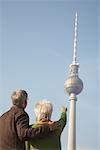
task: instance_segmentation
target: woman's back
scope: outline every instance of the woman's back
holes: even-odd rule
[[[51,133],[51,135],[48,135],[48,136],[44,138],[40,138],[36,139],[36,138],[32,140],[30,140],[30,141],[26,143],[26,149],[29,150],[61,150],[61,144],[60,139],[61,131],[62,131],[60,127],[56,132]],[[32,128],[40,127],[39,126],[48,124],[48,122],[45,122],[41,124],[34,124],[33,123]]]

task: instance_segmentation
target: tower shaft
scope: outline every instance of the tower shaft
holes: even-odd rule
[[[70,106],[69,117],[69,121],[68,136],[68,150],[76,150],[76,97],[74,93],[73,92],[70,96]]]

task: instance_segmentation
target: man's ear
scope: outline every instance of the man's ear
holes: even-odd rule
[[[26,108],[27,104],[27,100],[26,99],[22,101],[22,107],[25,108]]]

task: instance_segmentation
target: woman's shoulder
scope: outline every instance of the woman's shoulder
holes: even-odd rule
[[[51,121],[42,121],[35,123],[31,125],[29,126],[33,128],[34,128],[45,125],[49,125],[53,123],[53,121],[49,120]]]

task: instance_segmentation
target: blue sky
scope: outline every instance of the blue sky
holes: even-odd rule
[[[64,82],[68,76],[69,66],[72,62],[73,48],[74,26],[74,17],[76,10],[78,14],[78,23],[77,56],[77,60],[80,64],[79,76],[82,80],[84,84],[84,88],[80,95],[77,96],[78,100],[76,105],[77,109],[76,113],[77,113],[76,123],[77,131],[77,150],[100,150],[100,111],[99,82],[100,84],[99,75],[99,47],[99,31],[100,33],[99,24],[99,2],[96,0],[77,0],[79,1],[73,0],[68,1],[66,0],[44,0],[39,1],[31,0],[2,0],[0,3],[0,66],[1,70],[0,79],[0,114],[2,114],[11,107],[11,101],[10,96],[13,90],[18,89],[25,89],[29,94],[29,98],[28,105],[26,110],[30,117],[30,123],[33,123],[35,120],[35,116],[33,110],[35,103],[39,100],[45,98],[50,99],[54,107],[52,116],[52,120],[58,120],[60,116],[60,107],[65,104],[68,108],[68,116],[69,114],[69,100],[68,96],[64,90]],[[61,138],[62,142],[62,150],[67,150],[68,123],[67,124],[64,130]]]

